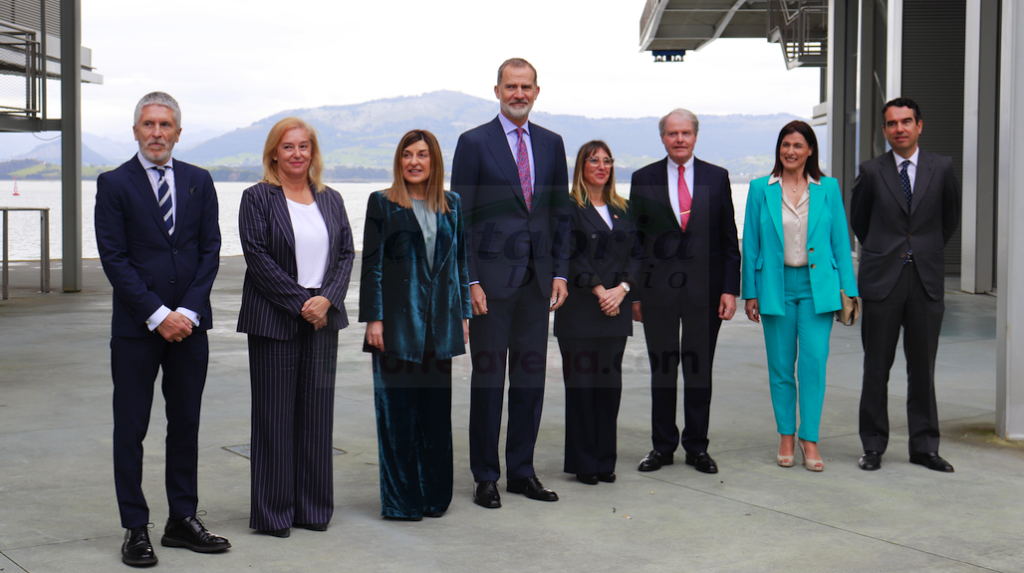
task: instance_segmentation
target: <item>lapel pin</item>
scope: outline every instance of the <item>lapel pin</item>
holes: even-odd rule
[[[193,194],[196,190],[196,186],[195,188],[194,186],[189,188],[189,194]]]
[[[618,216],[613,214],[613,218],[616,219],[618,219]]]

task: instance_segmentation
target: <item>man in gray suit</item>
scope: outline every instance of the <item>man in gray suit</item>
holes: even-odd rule
[[[888,101],[883,109],[885,136],[893,150],[862,164],[852,192],[850,223],[862,246],[857,284],[863,301],[862,342],[865,354],[859,431],[864,451],[858,466],[867,471],[879,470],[889,437],[887,385],[902,325],[908,376],[907,402],[910,461],[936,471],[953,472],[953,467],[938,455],[939,429],[934,386],[935,361],[944,308],[944,249],[959,224],[961,204],[960,187],[950,158],[930,153],[917,147],[923,124],[919,106],[908,97]]]

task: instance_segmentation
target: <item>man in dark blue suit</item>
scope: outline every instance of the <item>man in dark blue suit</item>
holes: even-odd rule
[[[524,59],[513,58],[500,65],[495,93],[500,102],[500,114],[492,121],[460,135],[453,161],[451,187],[460,195],[467,222],[466,230],[469,277],[474,318],[470,322],[470,342],[473,367],[470,412],[470,463],[476,484],[474,502],[488,508],[501,507],[496,482],[500,476],[498,445],[507,365],[509,381],[509,406],[506,445],[507,491],[543,501],[557,501],[557,494],[539,483],[533,465],[533,455],[542,411],[548,331],[548,313],[561,306],[567,295],[565,262],[561,254],[569,228],[567,162],[562,137],[527,120],[539,90],[535,68]]]
[[[652,451],[640,462],[639,471],[654,471],[674,462],[674,450],[682,444],[686,463],[705,473],[718,473],[717,464],[708,453],[708,432],[712,385],[712,367],[718,333],[723,320],[732,320],[736,307],[735,297],[740,291],[740,256],[728,171],[693,157],[699,126],[698,118],[689,110],[677,109],[662,118],[658,125],[668,157],[634,172],[631,184],[630,207],[644,250],[638,297],[633,309],[634,319],[643,322],[652,373]],[[684,428],[681,434],[676,424],[677,387],[680,368],[684,378]]]
[[[172,547],[184,547],[203,553],[223,551],[231,546],[225,538],[210,533],[196,517],[198,437],[200,405],[208,364],[207,330],[211,327],[210,293],[219,265],[220,238],[217,199],[211,176],[204,170],[170,158],[180,132],[180,110],[176,101],[164,92],[153,92],[143,97],[136,107],[133,129],[140,153],[113,171],[101,174],[97,181],[95,227],[101,262],[114,291],[111,348],[113,384],[115,484],[122,524],[127,530],[122,550],[122,562],[134,566],[148,566],[158,562],[148,535],[149,509],[142,491],[143,442],[148,428],[157,371],[163,369],[162,391],[166,402],[167,431],[165,480],[170,515],[161,544]]]

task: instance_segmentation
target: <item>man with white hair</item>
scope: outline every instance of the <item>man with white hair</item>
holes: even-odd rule
[[[638,284],[639,296],[633,307],[634,320],[643,322],[652,374],[652,451],[640,462],[639,471],[653,471],[674,463],[673,453],[681,443],[685,453],[685,463],[704,473],[718,473],[717,464],[707,452],[714,352],[721,322],[733,318],[740,286],[740,256],[728,171],[693,156],[699,128],[698,118],[689,110],[675,109],[658,122],[667,157],[633,173],[629,206],[645,251]],[[677,383],[681,366],[683,375],[684,428],[681,434],[676,424]]]
[[[206,376],[209,351],[207,333],[211,326],[210,292],[219,266],[220,238],[217,197],[209,172],[170,157],[180,134],[181,111],[176,101],[164,92],[154,92],[142,97],[135,110],[133,130],[140,152],[121,166],[98,177],[95,210],[95,230],[102,266],[113,288],[111,355],[114,422],[113,451],[115,484],[122,526],[127,529],[122,549],[122,562],[132,566],[149,566],[158,562],[148,535],[149,508],[142,490],[143,441],[147,433],[157,371],[163,369],[162,392],[165,398],[167,423],[165,484],[170,516],[160,543],[170,547],[184,547],[200,553],[222,552],[231,546],[225,538],[210,533],[197,517],[197,469],[200,404]]]

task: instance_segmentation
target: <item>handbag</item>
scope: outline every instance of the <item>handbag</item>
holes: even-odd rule
[[[845,294],[845,290],[841,289],[840,292],[842,307],[835,312],[836,321],[841,323],[846,326],[853,326],[860,314],[859,301],[857,297],[851,298]]]

